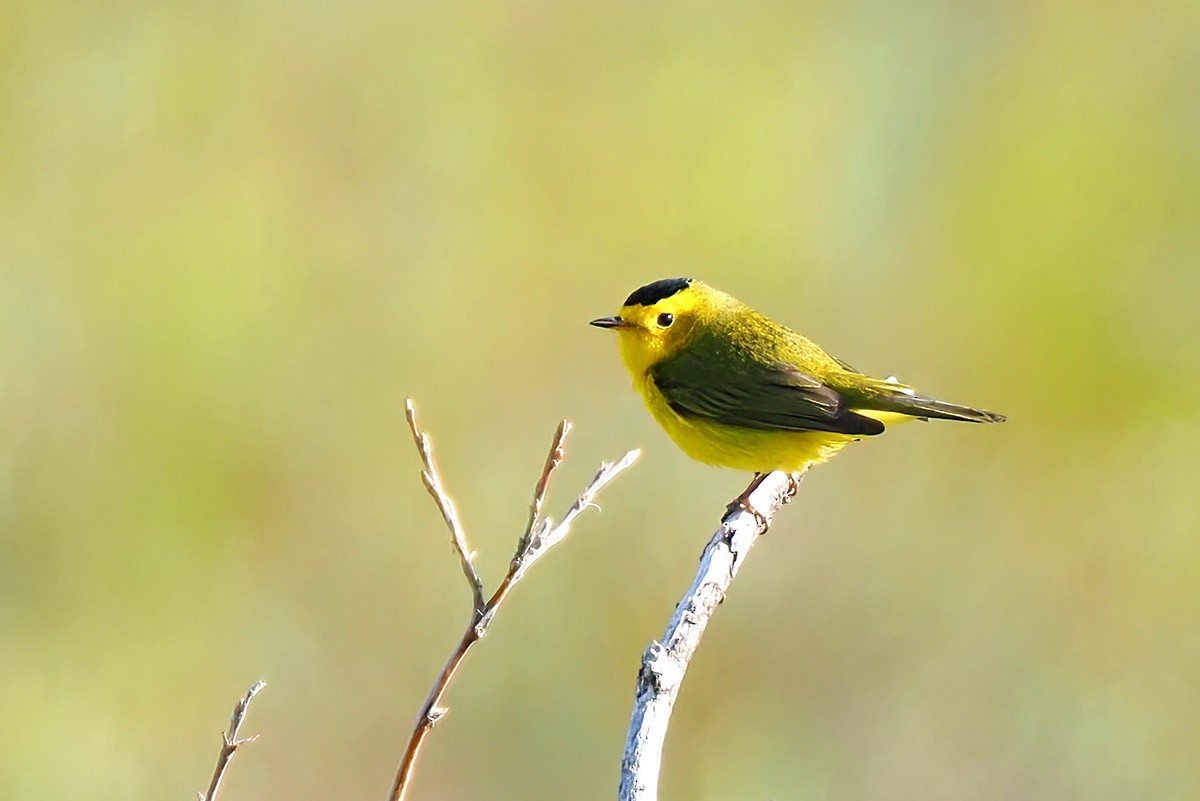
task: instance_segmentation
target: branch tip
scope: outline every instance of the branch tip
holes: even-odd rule
[[[214,772],[207,793],[197,793],[201,801],[214,801],[218,792],[225,772],[233,756],[241,746],[258,740],[259,735],[243,738],[237,737],[252,699],[267,686],[266,682],[259,680],[254,683],[234,705],[228,729],[221,733],[222,745]]]
[[[475,553],[470,548],[453,502],[444,489],[433,457],[431,441],[418,424],[412,399],[407,399],[406,404],[406,417],[422,462],[421,481],[437,506],[450,532],[452,545],[459,559],[462,570],[471,590],[474,612],[478,613],[485,604],[482,580],[472,564]]]

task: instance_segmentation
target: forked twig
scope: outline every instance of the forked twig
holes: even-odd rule
[[[245,738],[239,738],[240,729],[251,701],[267,684],[258,680],[234,706],[228,730],[222,734],[222,744],[214,772],[207,793],[199,793],[199,801],[215,801],[224,774],[232,758],[240,746],[258,740],[258,735]]]
[[[604,463],[558,524],[542,515],[542,508],[551,477],[564,458],[563,443],[572,426],[563,420],[557,428],[531,500],[528,520],[506,574],[491,597],[485,601],[482,582],[472,563],[474,553],[470,551],[453,503],[443,489],[433,461],[431,443],[417,423],[413,403],[406,401],[406,416],[423,463],[422,480],[438,507],[451,533],[454,547],[472,589],[473,602],[471,619],[458,645],[450,655],[420,709],[407,745],[399,763],[388,801],[402,801],[409,785],[422,745],[429,732],[448,710],[441,705],[442,698],[470,648],[483,637],[504,600],[533,564],[567,536],[574,521],[583,510],[594,505],[597,494],[618,475],[632,465],[640,454],[640,450],[629,451],[616,463]]]

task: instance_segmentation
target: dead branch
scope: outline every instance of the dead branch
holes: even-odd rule
[[[635,688],[635,699],[623,755],[618,801],[656,801],[662,753],[672,710],[686,671],[706,628],[754,543],[767,529],[778,510],[791,497],[802,474],[790,477],[781,471],[766,476],[748,496],[748,505],[762,514],[762,520],[743,506],[732,505],[704,550],[696,576],[671,616],[661,641],[652,641],[644,653]]]
[[[420,708],[407,745],[399,763],[388,801],[402,801],[410,782],[417,758],[427,735],[448,710],[440,702],[469,649],[483,637],[501,605],[532,565],[566,537],[576,517],[589,506],[595,506],[596,495],[618,475],[632,465],[641,452],[631,450],[615,463],[602,463],[596,475],[557,524],[541,513],[550,478],[564,458],[563,443],[572,426],[565,419],[558,426],[532,496],[527,524],[520,537],[508,571],[490,598],[485,601],[483,584],[473,565],[474,552],[470,550],[452,501],[443,488],[433,460],[431,442],[418,425],[412,400],[406,401],[406,417],[422,460],[422,481],[437,505],[450,532],[454,548],[471,588],[473,601],[470,620],[459,643],[449,657]]]

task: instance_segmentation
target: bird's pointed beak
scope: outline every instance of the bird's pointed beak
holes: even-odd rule
[[[630,327],[632,324],[624,320],[619,316],[601,317],[600,318],[590,321],[590,325],[598,327],[614,329]]]

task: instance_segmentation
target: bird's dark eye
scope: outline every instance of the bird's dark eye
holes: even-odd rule
[[[674,321],[673,315],[669,313],[661,313],[657,319],[657,324],[661,327],[669,327]]]

